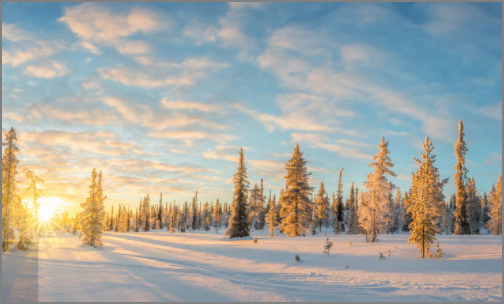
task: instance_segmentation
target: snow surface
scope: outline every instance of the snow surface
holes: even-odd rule
[[[445,255],[442,259],[420,259],[420,253],[413,245],[406,245],[408,235],[380,235],[378,243],[366,243],[363,236],[334,236],[328,230],[327,235],[334,244],[330,256],[323,254],[326,236],[322,235],[292,238],[281,236],[269,237],[266,231],[252,233],[259,240],[256,245],[252,238],[227,240],[222,229],[218,235],[213,232],[185,233],[154,232],[144,233],[104,233],[104,248],[95,249],[81,244],[77,236],[55,233],[40,238],[38,249],[38,301],[107,301],[126,302],[209,301],[213,302],[246,301],[303,301],[307,302],[330,301],[502,301],[502,237],[488,235],[468,236],[438,236]],[[32,262],[37,254],[34,250],[28,254],[17,251],[2,254],[2,300],[20,297],[20,285],[29,278],[23,274],[23,261]],[[393,255],[383,260],[378,259],[379,253],[388,254],[389,249]],[[294,260],[295,253],[301,257],[301,263]],[[4,276],[12,279],[8,285]],[[8,260],[10,267],[4,267]]]

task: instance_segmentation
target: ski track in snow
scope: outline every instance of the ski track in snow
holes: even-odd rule
[[[256,232],[259,242],[255,245],[251,239],[227,240],[222,235],[208,232],[171,234],[164,231],[145,233],[104,233],[104,248],[95,249],[81,244],[76,236],[58,233],[42,237],[39,242],[38,263],[39,301],[119,301],[124,302],[147,301],[163,302],[172,301],[205,301],[218,302],[241,301],[253,302],[266,301],[303,301],[307,302],[336,301],[502,301],[502,239],[494,236],[438,236],[445,255],[444,259],[420,259],[419,251],[413,246],[406,246],[407,235],[382,235],[377,243],[365,243],[363,236],[328,236],[334,244],[330,257],[322,253],[326,236],[321,235],[295,238],[280,236],[269,238],[266,232]],[[14,251],[8,258],[30,261],[30,256],[18,256]],[[393,255],[382,261],[378,259],[380,251],[386,255],[389,248]],[[301,263],[294,262],[294,254],[300,255]],[[354,246],[348,245],[350,239]]]

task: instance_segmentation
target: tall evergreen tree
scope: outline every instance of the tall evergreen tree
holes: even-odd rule
[[[359,228],[357,210],[357,204],[356,195],[355,191],[354,184],[352,183],[349,200],[348,201],[348,208],[347,229],[347,233],[350,234],[359,234]]]
[[[468,211],[468,220],[471,232],[471,234],[479,234],[481,225],[481,203],[478,191],[477,190],[476,183],[473,176],[466,184],[466,191]]]
[[[438,232],[438,222],[440,221],[443,210],[443,202],[444,198],[443,191],[443,187],[448,181],[448,179],[440,180],[438,170],[434,165],[436,156],[432,154],[433,149],[432,142],[427,136],[423,145],[424,153],[420,152],[420,159],[413,158],[419,164],[419,168],[413,179],[413,188],[414,190],[409,207],[409,211],[412,214],[413,220],[410,226],[411,233],[408,242],[417,245],[415,246],[420,249],[423,259],[427,253],[431,257],[430,246],[436,240],[435,236]]]
[[[15,214],[16,210],[20,208],[20,198],[17,193],[17,182],[16,177],[17,173],[17,166],[19,162],[16,155],[19,150],[17,146],[17,135],[15,130],[11,127],[10,131],[6,135],[5,141],[1,143],[4,148],[5,146],[2,159],[2,247],[3,251],[6,251],[15,238],[14,231],[14,219],[13,214]]]
[[[392,190],[391,184],[387,179],[386,174],[394,177],[397,175],[390,169],[394,166],[389,157],[388,143],[383,136],[380,141],[379,152],[373,157],[374,161],[369,166],[374,168],[374,172],[368,174],[365,184],[368,191],[364,194],[365,198],[363,199],[364,203],[359,207],[359,221],[360,227],[365,231],[367,243],[376,241],[378,233],[383,231],[386,226],[385,217],[391,212],[388,210],[389,202],[389,197]]]
[[[343,188],[342,180],[342,176],[344,168],[343,167],[340,171],[339,175],[338,186],[337,194],[335,204],[336,209],[334,213],[335,213],[334,232],[335,234],[339,234],[345,231],[344,222],[343,224],[344,218],[344,210],[343,197],[343,193],[342,186]]]
[[[91,184],[89,188],[89,196],[85,203],[80,204],[84,209],[80,215],[83,236],[82,241],[83,243],[94,247],[102,247],[103,244],[101,239],[104,223],[103,219],[105,215],[104,204],[105,197],[103,192],[102,181],[102,171],[98,175],[94,168],[91,174]]]
[[[296,144],[292,157],[288,162],[286,166],[287,175],[285,176],[286,182],[286,189],[284,194],[281,215],[284,218],[281,224],[283,233],[285,233],[289,236],[298,236],[305,235],[309,228],[310,220],[310,215],[311,201],[309,196],[313,189],[308,185],[308,180],[311,173],[307,172],[306,164],[307,162],[303,157],[303,153],[301,152],[298,144]]]
[[[278,225],[278,212],[276,206],[275,197],[272,199],[270,199],[269,204],[269,209],[268,213],[266,217],[266,225],[268,226],[270,233],[270,237],[273,237],[276,229]]]
[[[247,210],[248,210],[247,201],[247,192],[249,184],[247,174],[247,170],[245,164],[245,160],[243,151],[243,147],[239,152],[239,160],[237,172],[234,176],[234,186],[233,201],[231,207],[231,212],[229,220],[229,226],[226,234],[229,238],[246,237],[250,235]]]
[[[317,221],[316,224],[319,228],[319,231],[321,231],[322,225],[325,225],[329,219],[329,213],[330,207],[329,200],[326,193],[324,183],[321,183],[316,199],[315,203],[316,209],[314,210],[315,212]]]
[[[490,195],[490,219],[488,223],[488,229],[495,235],[502,235],[502,174],[500,174],[497,186],[493,186]]]
[[[454,234],[459,235],[467,235],[471,234],[471,231],[468,219],[468,213],[467,198],[465,190],[465,181],[467,178],[468,171],[465,165],[465,155],[468,150],[464,138],[464,128],[462,120],[459,121],[459,135],[458,140],[455,144],[455,152],[457,160],[457,163],[455,167],[456,172],[454,176],[454,180],[456,191],[456,208],[454,212],[455,222]]]

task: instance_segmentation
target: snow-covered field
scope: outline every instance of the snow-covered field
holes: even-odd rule
[[[165,231],[133,234],[104,233],[104,249],[95,249],[82,245],[78,237],[67,234],[54,233],[40,239],[37,253],[8,252],[2,255],[2,300],[18,298],[24,281],[29,280],[29,275],[22,275],[21,265],[38,260],[38,301],[115,301],[119,302],[148,301],[162,302],[171,301],[248,301],[307,301],[502,301],[502,238],[495,236],[439,236],[445,257],[441,259],[419,259],[419,252],[414,246],[406,245],[407,235],[382,235],[377,243],[365,243],[364,236],[335,236],[326,233],[334,244],[330,256],[323,254],[325,239],[323,235],[292,238],[280,236],[271,239],[265,233],[253,233],[259,238],[256,245],[252,239],[230,240],[224,238],[223,233],[182,233],[172,234]],[[393,255],[383,260],[378,260],[379,252],[386,254],[389,249]],[[13,280],[8,284],[4,284],[4,275]],[[295,253],[301,257],[301,263],[294,260]]]

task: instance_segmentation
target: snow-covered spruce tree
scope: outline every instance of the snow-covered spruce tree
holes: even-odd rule
[[[278,225],[278,211],[276,207],[275,197],[274,195],[273,199],[270,199],[269,205],[269,209],[266,218],[266,224],[270,232],[270,237],[273,237],[276,229]]]
[[[359,232],[357,209],[357,206],[355,190],[354,184],[352,183],[349,200],[348,201],[348,207],[347,228],[347,233],[352,235],[354,234],[358,234]]]
[[[393,233],[398,232],[396,233],[401,232],[404,221],[404,211],[403,207],[402,194],[399,188],[398,187],[396,194],[394,198],[394,204],[392,220],[392,227]]]
[[[174,234],[178,223],[177,222],[177,206],[174,204],[172,207],[170,215],[169,231]]]
[[[335,212],[334,232],[335,234],[339,234],[345,231],[344,222],[343,224],[344,218],[344,210],[343,197],[343,193],[342,186],[343,188],[342,180],[342,176],[344,168],[343,167],[340,171],[339,176],[338,187],[336,199],[334,203],[335,207],[334,214]]]
[[[259,216],[261,212],[261,207],[259,202],[260,190],[259,185],[255,184],[252,190],[249,191],[249,208],[248,212],[249,216],[249,224],[253,230],[258,230]]]
[[[481,221],[482,227],[487,227],[488,222],[490,219],[490,205],[488,195],[486,191],[485,191],[481,199]]]
[[[390,191],[392,191],[391,184],[387,179],[386,174],[394,177],[397,175],[390,169],[394,166],[389,157],[388,143],[383,136],[380,141],[379,151],[374,157],[374,162],[368,166],[374,168],[374,172],[368,174],[365,186],[368,191],[363,195],[365,196],[363,205],[359,209],[359,224],[366,235],[366,242],[372,242],[376,241],[378,233],[383,231],[385,227],[385,218],[389,212],[388,208]]]
[[[259,208],[258,213],[257,229],[259,230],[263,230],[265,226],[265,220],[268,206],[266,202],[266,196],[264,196],[264,182],[262,178],[261,179],[259,193],[258,200],[258,204]]]
[[[465,165],[465,155],[468,150],[464,138],[464,128],[462,120],[459,121],[459,135],[458,140],[455,144],[455,153],[457,160],[455,167],[456,172],[454,176],[454,183],[456,190],[456,208],[454,211],[455,220],[454,235],[468,235],[472,233],[468,219],[468,207],[465,189],[465,181],[467,178],[468,171]]]
[[[316,202],[316,210],[317,226],[319,227],[319,231],[321,231],[322,225],[326,225],[328,220],[329,220],[329,213],[330,207],[329,200],[326,193],[324,183],[321,183],[316,199],[315,204]]]
[[[219,199],[217,199],[214,207],[212,217],[213,215],[213,223],[214,228],[219,229],[220,229],[221,224],[222,212],[221,205],[219,201]]]
[[[412,221],[412,217],[411,213],[407,211],[409,207],[410,203],[410,198],[412,191],[412,187],[410,187],[409,192],[404,192],[403,204],[404,216],[403,230],[404,232],[408,232],[409,230],[409,226]]]
[[[248,210],[247,201],[247,191],[249,185],[245,163],[243,148],[239,150],[239,160],[237,172],[234,176],[234,187],[233,200],[231,206],[231,213],[229,219],[229,226],[226,234],[229,238],[246,237],[250,235],[247,210]]]
[[[151,219],[150,212],[150,197],[148,193],[147,195],[144,199],[143,207],[144,209],[144,216],[143,225],[144,223],[143,231],[146,232],[150,231],[151,224],[150,217]]]
[[[316,236],[317,232],[316,230],[319,222],[318,217],[316,199],[317,201],[317,197],[315,197],[315,201],[313,202],[311,202],[311,208],[310,212],[311,216],[311,226],[310,224],[311,230],[311,234]]]
[[[423,147],[424,153],[420,152],[420,159],[413,158],[420,166],[413,179],[413,192],[408,210],[412,214],[413,220],[410,226],[410,236],[408,242],[416,245],[416,247],[420,249],[423,259],[427,253],[431,257],[430,247],[436,239],[435,236],[438,232],[438,223],[442,216],[444,195],[443,194],[443,187],[448,181],[448,179],[440,180],[438,170],[434,165],[436,156],[432,154],[434,148],[430,139],[426,137]]]
[[[210,223],[211,214],[210,207],[208,202],[206,202],[204,206],[203,213],[203,228],[205,231],[209,231],[211,227],[211,221]]]
[[[502,235],[502,174],[500,174],[498,182],[496,187],[494,185],[490,194],[490,219],[488,223],[488,229],[495,235]]]
[[[285,176],[286,182],[286,189],[283,198],[283,203],[281,213],[283,219],[281,225],[283,233],[287,234],[289,236],[304,236],[309,230],[309,225],[311,220],[310,215],[311,201],[309,197],[313,189],[308,185],[308,180],[311,173],[307,172],[306,164],[307,162],[303,157],[303,153],[301,152],[298,144],[296,144],[292,157],[288,162],[286,166],[287,175]]]
[[[41,187],[40,186],[44,184],[44,180],[38,176],[34,174],[35,173],[27,168],[24,168],[23,172],[25,173],[26,180],[28,185],[25,191],[25,195],[27,195],[31,198],[35,215],[35,225],[32,226],[36,229],[37,234],[39,229],[38,212],[39,206],[39,201],[44,195]]]
[[[83,210],[80,215],[83,237],[82,242],[95,248],[102,247],[103,244],[101,239],[103,228],[103,219],[105,215],[104,204],[105,197],[103,192],[102,183],[102,173],[97,174],[96,169],[93,169],[91,176],[91,184],[89,188],[89,196],[86,200],[86,202],[81,204]]]
[[[477,190],[476,183],[473,176],[466,184],[466,191],[468,211],[468,220],[471,230],[471,234],[479,234],[481,226],[481,203],[479,194]]]
[[[17,182],[16,177],[17,173],[17,166],[19,162],[16,155],[19,150],[17,146],[17,137],[16,132],[12,126],[10,130],[6,135],[5,141],[1,143],[4,148],[2,162],[2,247],[3,251],[7,250],[9,246],[14,240],[14,215],[21,205],[20,203],[20,199],[17,193]]]

